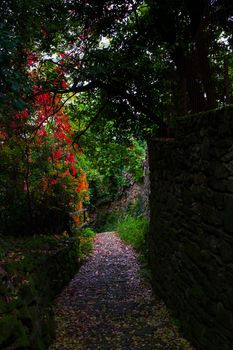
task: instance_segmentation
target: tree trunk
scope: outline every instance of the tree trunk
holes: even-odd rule
[[[230,92],[229,85],[230,87],[229,78],[229,61],[227,56],[225,57],[224,58],[224,100],[226,104],[229,104],[230,102]]]
[[[205,93],[206,103],[205,109],[212,109],[217,107],[216,89],[215,86],[213,79],[213,73],[210,66],[210,63],[208,55],[209,47],[209,34],[207,31],[207,29],[203,28],[197,37],[196,42],[196,53],[198,62],[198,66],[203,86],[203,93]]]

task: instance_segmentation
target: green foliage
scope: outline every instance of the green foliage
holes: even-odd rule
[[[101,115],[97,124],[90,125],[91,121],[95,116],[99,108],[97,99],[95,97],[90,103],[88,94],[82,94],[71,101],[71,102],[66,108],[66,113],[69,114],[77,134],[78,141],[83,150],[83,154],[79,161],[81,166],[87,174],[88,178],[91,200],[92,205],[99,201],[110,201],[116,198],[121,192],[126,187],[132,182],[141,181],[143,177],[143,162],[145,158],[146,150],[146,145],[144,141],[133,138],[131,134],[125,135],[116,130],[113,121],[107,121]]]
[[[196,3],[180,1],[147,1],[136,0],[131,4],[127,1],[119,1],[110,6],[108,1],[95,2],[53,1],[18,0],[20,1],[2,1],[0,10],[3,20],[1,26],[1,72],[4,89],[4,98],[13,100],[15,91],[21,94],[22,77],[28,81],[24,65],[27,51],[36,52],[40,58],[40,71],[44,69],[43,83],[52,71],[51,67],[59,65],[57,58],[52,60],[59,52],[66,53],[62,64],[69,80],[69,90],[78,91],[90,80],[96,90],[89,94],[91,104],[97,98],[97,105],[106,104],[103,113],[107,120],[113,120],[115,127],[123,132],[143,135],[153,133],[164,118],[169,119],[174,112],[178,113],[177,100],[179,81],[183,77],[192,79],[192,75],[185,71],[185,63],[190,69],[194,69],[192,61],[182,59],[200,54],[196,40],[208,34],[210,47],[219,46],[219,36],[224,32],[228,35],[230,45],[232,40],[232,7],[229,1],[223,4],[219,1],[204,2],[200,0]],[[207,62],[203,60],[197,76],[194,81],[199,77],[202,92],[208,93],[202,74],[209,58],[207,45],[205,49]],[[214,66],[218,68],[218,63],[213,60]],[[183,68],[180,72],[179,61]],[[24,95],[29,95],[28,89]],[[108,43],[103,45],[104,40]]]
[[[135,217],[140,217],[144,215],[145,211],[143,198],[141,194],[138,194],[138,196],[132,200],[126,205],[121,203],[121,198],[119,198],[119,202],[113,202],[113,211],[105,207],[109,204],[105,202],[103,208],[97,206],[96,214],[97,216],[94,225],[94,227],[97,232],[112,231],[116,231],[119,220],[126,216]]]
[[[13,234],[17,236],[22,234],[27,235],[31,235],[37,233],[61,233],[65,230],[68,230],[70,206],[68,205],[75,196],[78,198],[77,192],[69,190],[69,186],[65,191],[64,184],[57,183],[55,187],[48,186],[48,177],[52,178],[54,171],[53,166],[48,162],[49,150],[46,144],[42,149],[38,150],[35,144],[29,144],[22,138],[10,139],[2,143],[0,147],[0,218],[1,224],[0,229],[0,233],[7,235]],[[56,220],[56,227],[53,225]]]
[[[126,243],[131,245],[139,254],[138,258],[140,263],[140,270],[143,277],[148,281],[152,282],[152,274],[151,270],[149,266],[148,257],[148,245],[147,236],[149,228],[149,222],[145,217],[141,216],[136,216],[132,214],[123,215],[115,221],[115,229],[118,233],[121,239]]]
[[[139,251],[143,251],[145,250],[146,240],[146,236],[148,229],[148,221],[143,217],[135,217],[127,215],[118,220],[117,225],[117,231],[119,234],[120,238],[128,244],[132,245],[135,249]]]
[[[29,340],[26,334],[25,329],[23,326],[22,322],[16,318],[12,315],[8,315],[1,319],[0,322],[1,333],[0,336],[0,345],[7,346],[10,342],[10,338],[11,338],[13,334],[16,340],[17,338],[17,346],[23,349],[27,348],[30,344],[29,345]]]
[[[116,211],[112,211],[114,212],[106,212],[102,214],[101,213],[101,217],[98,217],[98,226],[96,229],[99,231],[104,231],[108,232],[115,231],[117,230],[117,226],[119,218],[123,216],[122,212]]]
[[[224,7],[218,0],[207,3],[198,0],[198,5],[182,1],[134,1],[133,5],[124,0],[116,2],[110,7],[108,1],[88,2],[33,0],[1,1],[0,12],[3,18],[0,28],[0,83],[1,87],[0,104],[0,232],[20,234],[24,232],[60,231],[68,230],[70,211],[75,211],[74,204],[78,202],[78,196],[74,188],[68,186],[70,177],[62,178],[57,176],[63,165],[48,164],[49,148],[55,141],[47,136],[41,149],[32,144],[34,139],[33,128],[36,118],[33,106],[35,99],[34,87],[57,92],[55,100],[62,91],[68,100],[67,111],[72,127],[72,140],[79,143],[84,152],[79,158],[80,166],[88,175],[92,204],[113,200],[133,181],[140,181],[142,177],[142,162],[145,156],[145,144],[140,140],[164,128],[164,123],[171,125],[176,115],[227,102],[223,90],[229,90],[228,95],[232,94],[232,9],[228,1]],[[12,122],[19,111],[25,111],[27,106],[31,120],[22,122],[17,130],[13,128]],[[46,123],[44,131],[48,132],[55,119],[51,114]],[[226,51],[228,56],[228,78],[223,74]],[[48,185],[54,184],[53,190],[40,180],[47,177]],[[218,40],[222,37],[227,38],[228,43],[224,45]],[[61,74],[64,78],[64,84],[60,86]],[[195,106],[200,99],[204,103]],[[31,61],[35,55],[36,65]],[[9,140],[5,141],[6,133]]]
[[[77,253],[78,247],[78,243],[77,239],[64,236],[56,237],[38,236],[28,239],[0,239],[1,253],[1,259],[0,292],[1,297],[0,304],[0,348],[3,349],[9,348],[14,349],[34,349],[43,350],[48,349],[51,339],[54,335],[54,330],[53,313],[51,307],[51,303],[57,294],[61,289],[71,278],[78,268],[78,258]]]
[[[142,216],[144,212],[145,208],[144,209],[144,204],[143,199],[141,194],[139,194],[137,198],[133,201],[132,201],[127,209],[127,213],[130,215],[135,217]]]
[[[102,231],[118,231],[120,238],[128,244],[132,245],[135,249],[141,253],[146,255],[147,253],[146,240],[146,236],[148,232],[149,225],[147,219],[141,215],[139,215],[138,209],[134,210],[137,207],[131,206],[126,213],[120,211],[112,212],[106,215],[104,224],[101,228]]]
[[[79,242],[78,253],[79,259],[80,261],[84,261],[90,254],[92,252],[93,246],[93,240],[96,234],[91,228],[87,227],[80,230],[76,230],[75,236],[78,238]]]
[[[140,181],[143,176],[143,161],[145,158],[145,142],[136,140],[129,135],[121,139],[121,134],[114,129],[113,122],[100,119],[97,124],[92,125],[87,129],[98,108],[98,102],[96,99],[89,103],[87,94],[83,94],[75,99],[66,107],[66,111],[69,115],[76,129],[79,144],[83,149],[83,154],[79,160],[81,166],[87,174],[89,186],[91,203],[94,206],[96,202],[103,201],[111,201],[126,187],[133,181]],[[82,134],[83,130],[87,131]],[[78,137],[80,133],[82,137]]]
[[[98,216],[98,225],[94,228],[100,232],[110,232],[114,231],[117,232],[122,240],[133,247],[139,253],[138,258],[140,263],[140,267],[141,273],[145,279],[151,282],[152,278],[152,273],[149,266],[148,257],[148,243],[147,236],[149,228],[149,224],[147,219],[141,215],[143,211],[141,198],[139,197],[135,202],[130,204],[130,205],[125,212],[119,211],[106,212],[102,213],[100,219]]]
[[[95,233],[96,234],[91,228],[87,227],[88,228],[83,228],[81,231],[81,236],[85,238],[91,238],[95,237]]]
[[[89,159],[90,159],[91,167],[88,172],[89,174],[90,190],[94,191],[95,196],[94,200],[97,201],[101,199],[104,200],[113,200],[120,195],[122,191],[132,183],[136,181],[141,181],[143,177],[143,161],[145,158],[145,147],[144,143],[140,143],[135,140],[130,141],[129,144],[120,144],[113,140],[105,143],[97,142],[97,146]]]

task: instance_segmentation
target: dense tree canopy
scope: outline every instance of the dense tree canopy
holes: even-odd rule
[[[1,11],[5,19],[1,26],[1,79],[2,91],[1,100],[6,103],[10,99],[14,108],[23,107],[23,99],[30,96],[30,85],[27,73],[27,64],[28,56],[37,56],[40,74],[38,78],[45,88],[66,93],[92,90],[90,98],[97,98],[106,116],[118,121],[122,129],[137,128],[141,131],[141,125],[146,128],[160,123],[165,115],[180,114],[211,108],[226,100],[224,86],[221,91],[216,91],[217,81],[223,79],[224,74],[223,59],[231,52],[232,30],[232,6],[230,1],[219,1],[201,0],[197,2],[175,1],[111,1],[33,1],[20,0],[2,2]],[[53,85],[55,67],[62,67],[68,83],[66,89]],[[222,52],[220,63],[216,58],[217,52]],[[222,76],[217,75],[218,68],[222,68]]]
[[[1,204],[2,220],[8,225],[16,209],[22,207],[27,218],[36,224],[35,212],[42,213],[46,201],[49,208],[62,211],[66,217],[79,201],[85,200],[87,186],[85,176],[87,165],[83,159],[83,150],[91,151],[91,143],[98,150],[101,143],[117,154],[120,142],[127,141],[126,148],[121,150],[125,159],[125,149],[136,148],[133,137],[145,138],[154,133],[169,136],[168,129],[174,127],[176,116],[210,109],[232,101],[233,70],[232,65],[232,42],[233,6],[229,0],[199,0],[195,2],[163,0],[159,1],[121,0],[117,1],[67,0],[29,0],[3,1],[0,5],[1,22],[0,27],[0,110]],[[106,159],[101,158],[104,165],[110,153],[100,147]],[[97,165],[101,157],[95,159]],[[22,216],[19,212],[19,222]]]

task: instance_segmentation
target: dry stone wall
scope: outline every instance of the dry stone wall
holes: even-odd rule
[[[72,238],[59,239],[60,248],[55,246],[48,248],[48,243],[38,246],[38,250],[12,252],[10,253],[15,259],[4,264],[0,264],[0,350],[47,350],[55,334],[54,316],[51,304],[56,295],[60,292],[63,286],[68,283],[78,269],[79,265],[77,253],[79,244],[77,240]]]
[[[181,324],[186,334],[200,350],[233,350],[233,344],[233,109],[231,105],[230,107],[178,119],[176,138],[168,140],[156,139],[150,142],[149,149],[150,179],[151,184],[150,207],[151,214],[150,235],[150,256],[154,277],[154,287],[163,298]]]

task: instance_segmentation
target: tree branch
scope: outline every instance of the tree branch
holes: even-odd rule
[[[41,128],[41,127],[44,123],[46,121],[51,117],[58,113],[64,106],[66,102],[72,98],[77,93],[74,93],[66,99],[63,103],[54,110],[42,121],[34,128],[32,132],[34,133]]]
[[[50,89],[51,92],[59,93],[61,94],[70,93],[74,93],[85,92],[99,87],[99,85],[96,81],[92,81],[86,84],[74,85],[71,88],[67,89]]]
[[[92,118],[85,128],[85,129],[80,132],[80,133],[76,135],[72,143],[72,144],[76,143],[79,138],[86,133],[86,132],[98,119],[100,115],[103,111],[107,105],[109,101],[107,100],[101,107],[98,111],[96,115]]]

